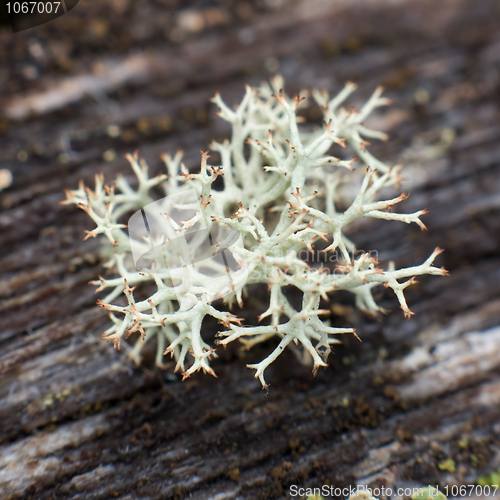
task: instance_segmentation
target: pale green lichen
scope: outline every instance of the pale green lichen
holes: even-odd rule
[[[371,254],[356,252],[356,246],[342,233],[345,227],[360,217],[366,217],[414,223],[425,229],[420,219],[425,210],[403,215],[389,210],[408,197],[406,193],[381,202],[377,200],[378,191],[389,186],[398,186],[400,166],[390,167],[373,156],[366,148],[366,138],[385,139],[386,135],[363,126],[363,121],[376,108],[387,103],[378,88],[359,112],[341,106],[356,87],[350,83],[332,100],[326,92],[313,92],[313,97],[323,109],[324,125],[301,131],[296,111],[304,98],[288,98],[282,91],[283,83],[279,77],[257,89],[247,87],[241,104],[235,109],[229,108],[217,93],[213,100],[220,110],[219,116],[231,124],[231,139],[209,146],[222,157],[219,166],[208,165],[208,153],[202,153],[201,170],[190,173],[181,161],[181,154],[163,157],[168,173],[149,179],[147,165],[135,155],[127,157],[137,178],[136,188],[120,175],[111,187],[105,185],[102,176],[97,177],[94,192],[81,184],[78,190],[68,191],[65,203],[77,205],[88,213],[97,226],[86,237],[104,235],[113,245],[113,253],[106,266],[115,270],[116,277],[98,279],[99,290],[112,290],[99,304],[109,310],[113,324],[103,335],[119,349],[121,340],[136,331],[142,333],[130,354],[139,363],[143,344],[155,335],[158,340],[157,364],[161,366],[163,354],[171,354],[177,361],[176,369],[186,377],[201,369],[215,375],[208,361],[216,351],[201,338],[203,318],[213,316],[226,326],[218,335],[222,346],[238,339],[248,347],[275,337],[279,344],[262,362],[250,366],[265,387],[264,371],[290,343],[301,348],[304,359],[312,361],[314,372],[326,362],[332,344],[339,343],[333,335],[355,333],[353,328],[336,328],[319,318],[330,311],[322,308],[321,300],[328,301],[335,290],[347,290],[355,294],[357,306],[370,314],[381,311],[371,293],[375,286],[384,285],[394,291],[407,318],[411,315],[404,296],[404,289],[415,281],[416,274],[444,275],[447,271],[432,265],[440,250],[436,249],[422,265],[396,270],[392,262],[385,271]],[[237,230],[240,242],[227,241],[223,249],[237,264],[228,281],[227,263],[212,263],[215,277],[201,271],[178,249],[185,246],[167,246],[170,241],[182,239],[183,245],[195,227],[211,231],[215,226]],[[151,265],[136,269],[132,252],[148,253],[148,242],[128,237],[123,218],[155,203],[152,216],[154,224],[169,223]],[[243,306],[243,295],[250,284],[267,284],[270,294],[268,307],[263,308],[259,321],[269,318],[267,325],[245,326],[241,319],[217,306],[217,298]],[[168,206],[188,208],[192,203],[155,202],[150,192],[153,187],[163,189],[165,200],[191,189],[200,207],[189,220],[175,220],[168,214]],[[354,165],[365,172],[358,191],[347,210],[338,211],[339,188],[347,182],[338,169],[352,170]],[[298,257],[301,251],[315,251],[317,240],[326,241],[324,252],[338,252],[345,262],[332,272]],[[350,146],[358,158],[342,160],[328,154],[331,146]],[[147,300],[136,301],[134,289],[146,283],[155,285],[156,289]],[[288,291],[292,286],[302,295],[302,306],[296,309],[289,300]],[[123,292],[128,303],[124,307],[113,302]],[[180,265],[158,266],[158,256]],[[213,184],[220,176],[222,183],[216,189]],[[181,265],[184,258],[192,263]],[[188,355],[193,361],[187,366]]]

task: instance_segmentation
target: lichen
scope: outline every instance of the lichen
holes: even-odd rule
[[[113,324],[102,336],[119,348],[123,339],[138,331],[141,335],[129,355],[140,363],[143,344],[156,335],[158,346],[157,364],[163,366],[162,355],[169,354],[177,360],[175,369],[186,377],[201,369],[215,376],[209,360],[217,355],[214,348],[201,338],[203,320],[210,315],[226,327],[218,333],[221,346],[239,340],[247,348],[276,337],[278,345],[263,361],[249,366],[265,387],[264,371],[290,344],[300,347],[303,361],[312,363],[314,372],[326,363],[332,345],[338,343],[337,335],[356,333],[352,327],[336,328],[323,318],[331,312],[323,307],[339,289],[353,292],[357,307],[370,314],[382,311],[373,298],[372,289],[381,284],[393,290],[407,318],[412,315],[403,292],[422,274],[445,275],[447,271],[432,264],[441,250],[437,248],[423,264],[397,270],[392,262],[385,271],[372,253],[358,251],[354,243],[344,235],[344,228],[362,216],[417,224],[423,231],[422,210],[409,214],[392,212],[393,207],[408,197],[407,192],[387,200],[378,200],[380,189],[399,185],[401,165],[390,167],[369,153],[367,139],[386,139],[386,134],[369,129],[362,123],[375,108],[388,104],[379,87],[359,111],[342,106],[356,86],[350,82],[333,99],[325,92],[313,91],[313,97],[323,110],[324,125],[302,129],[297,111],[305,97],[286,97],[280,76],[258,89],[247,87],[242,102],[233,110],[217,94],[212,101],[219,107],[219,116],[232,126],[231,139],[211,144],[210,149],[221,156],[218,165],[210,165],[208,151],[201,153],[201,169],[189,172],[182,162],[182,153],[163,157],[168,172],[149,179],[147,164],[136,155],[126,155],[137,180],[135,189],[123,175],[110,186],[104,184],[103,176],[97,176],[94,191],[83,185],[67,193],[66,204],[75,204],[87,212],[97,226],[85,237],[104,236],[113,246],[107,267],[114,270],[115,277],[99,277],[97,291],[112,290],[98,305],[109,310]],[[244,308],[244,293],[259,282],[269,286],[269,303],[257,319],[265,325],[243,325],[242,319],[220,307],[220,299]],[[351,172],[355,168],[365,170],[359,189],[346,210],[339,210],[339,192],[348,180],[339,171]],[[343,260],[333,271],[302,258],[304,252],[315,252],[320,241],[324,241],[322,252]],[[331,147],[340,149],[349,146],[358,158],[340,159],[329,154]],[[148,284],[156,288],[146,300],[138,300],[136,288]],[[296,308],[288,298],[292,287],[302,295],[301,307]],[[165,197],[155,202],[151,189],[162,189]],[[114,301],[123,293],[128,304],[122,306]],[[146,218],[146,230],[136,230]]]

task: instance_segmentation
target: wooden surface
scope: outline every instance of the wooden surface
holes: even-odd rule
[[[305,1],[193,2],[181,12],[180,1],[81,1],[72,12],[47,25],[14,35],[0,30],[0,167],[12,170],[14,184],[0,195],[0,498],[143,499],[257,499],[286,498],[292,485],[308,486],[474,484],[479,476],[500,468],[500,13],[494,0]],[[184,148],[188,165],[195,166],[199,148],[228,133],[207,100],[217,89],[230,104],[241,99],[244,83],[257,84],[277,71],[284,75],[290,92],[316,87],[338,90],[347,79],[361,84],[351,104],[358,105],[380,83],[395,104],[375,114],[371,123],[392,135],[390,140],[371,149],[390,163],[407,163],[405,189],[412,193],[403,208],[408,212],[427,207],[426,232],[401,224],[381,221],[359,224],[349,234],[361,249],[378,249],[382,265],[393,258],[399,267],[421,263],[437,245],[447,250],[437,261],[451,272],[448,278],[423,277],[407,296],[415,317],[407,322],[392,295],[381,289],[378,298],[391,314],[371,320],[353,309],[350,296],[339,296],[342,325],[355,326],[364,342],[349,338],[331,354],[330,367],[314,377],[287,351],[265,374],[272,387],[267,397],[244,364],[263,358],[273,347],[271,343],[242,356],[236,348],[222,350],[214,366],[219,378],[197,375],[185,382],[147,366],[137,369],[99,338],[108,321],[89,282],[102,272],[99,241],[80,241],[90,224],[83,212],[59,205],[65,188],[75,188],[80,178],[90,183],[95,173],[104,172],[107,180],[126,167],[122,154],[139,149],[154,170],[160,168],[159,154]],[[255,300],[243,314],[250,320],[261,312]],[[213,338],[217,325],[206,323],[206,339]],[[119,125],[121,135],[111,138],[109,125]]]

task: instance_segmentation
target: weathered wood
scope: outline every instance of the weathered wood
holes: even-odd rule
[[[296,1],[247,3],[217,2],[176,13],[177,2],[81,2],[70,14],[38,29],[14,35],[0,32],[1,75],[0,162],[14,174],[13,187],[0,194],[0,346],[0,489],[3,498],[142,498],[286,498],[291,484],[303,486],[473,484],[481,474],[500,468],[500,201],[499,90],[500,86],[500,19],[494,0],[445,0],[438,5],[428,0],[340,2]],[[137,148],[157,171],[160,153],[184,148],[189,166],[200,161],[196,150],[228,132],[207,101],[217,89],[228,102],[238,102],[244,83],[257,84],[275,70],[276,59],[291,91],[318,86],[336,90],[348,78],[361,84],[354,106],[382,83],[394,106],[377,114],[371,122],[391,134],[391,140],[372,149],[390,163],[407,162],[405,187],[412,195],[403,207],[407,212],[427,207],[427,232],[385,221],[360,221],[349,232],[360,248],[378,250],[382,264],[392,259],[401,267],[421,263],[436,245],[446,249],[439,263],[451,271],[448,278],[425,277],[407,293],[415,317],[407,322],[390,294],[380,290],[381,305],[393,311],[383,318],[367,318],[353,308],[349,295],[340,295],[336,323],[355,326],[363,342],[347,337],[331,357],[330,366],[315,377],[288,351],[269,369],[270,392],[266,397],[244,364],[262,358],[273,346],[262,346],[243,356],[232,346],[213,364],[219,379],[198,375],[184,382],[145,366],[137,369],[99,338],[108,323],[88,282],[102,272],[98,241],[82,242],[82,230],[90,228],[84,212],[58,205],[64,190],[103,171],[108,180],[125,167],[125,160],[103,161],[103,152],[127,153]],[[243,314],[251,320],[261,312],[256,301]],[[207,322],[206,336],[212,338],[218,325]],[[118,138],[108,134],[110,124],[120,125]],[[444,460],[453,459],[456,470],[445,470]],[[312,108],[307,119],[319,119]],[[30,81],[34,67],[40,77]]]

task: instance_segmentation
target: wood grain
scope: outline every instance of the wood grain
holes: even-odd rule
[[[0,162],[13,173],[13,185],[0,195],[0,487],[2,498],[135,499],[255,499],[288,498],[290,484],[303,486],[473,484],[480,475],[500,468],[500,126],[500,15],[495,1],[445,0],[437,4],[428,0],[337,2],[306,1],[194,2],[182,6],[173,0],[143,3],[88,0],[52,23],[16,35],[0,31],[0,97]],[[360,248],[378,250],[382,264],[394,259],[399,267],[421,263],[437,245],[446,250],[438,262],[451,272],[448,278],[424,277],[408,293],[409,306],[417,315],[407,322],[390,293],[380,291],[379,300],[392,313],[380,318],[367,318],[353,308],[350,296],[339,295],[339,324],[355,326],[363,341],[347,338],[331,357],[330,367],[314,377],[290,352],[284,353],[266,376],[272,387],[266,396],[245,365],[261,358],[274,347],[270,344],[244,355],[229,347],[214,364],[218,380],[200,375],[181,383],[176,377],[153,370],[151,364],[136,368],[99,338],[108,323],[88,282],[103,271],[98,241],[80,241],[90,225],[83,212],[59,205],[64,189],[76,187],[80,178],[89,183],[101,170],[109,180],[126,165],[121,155],[138,148],[154,171],[160,168],[159,154],[182,148],[191,167],[199,161],[197,150],[229,132],[207,100],[217,90],[232,104],[242,96],[244,83],[257,84],[278,69],[284,75],[289,92],[320,86],[335,92],[348,78],[361,84],[351,104],[358,105],[380,83],[395,104],[373,116],[372,124],[388,132],[392,139],[371,149],[390,163],[407,163],[404,188],[412,193],[402,208],[408,212],[426,207],[428,232],[384,221],[360,221],[349,232]],[[250,320],[262,312],[255,300],[244,313]],[[206,323],[206,339],[212,339],[218,325]],[[120,126],[118,137],[109,135],[109,125]],[[102,155],[111,149],[117,158],[106,162]],[[310,121],[319,119],[313,108],[305,114]],[[442,466],[451,458],[455,468]]]

